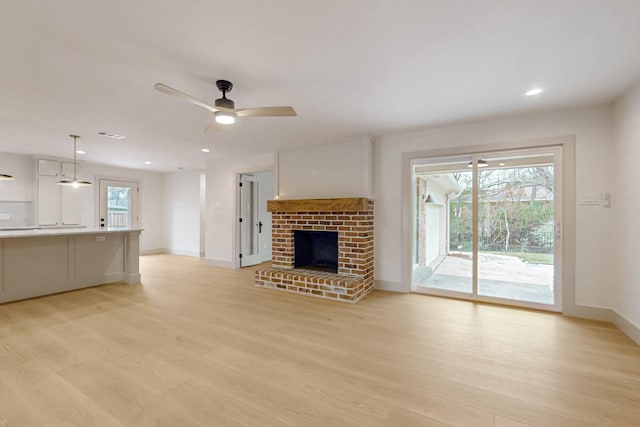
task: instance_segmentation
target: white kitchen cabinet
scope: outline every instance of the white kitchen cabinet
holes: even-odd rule
[[[74,175],[74,164],[71,162],[61,162],[61,168],[62,176],[68,178],[73,179]]]
[[[59,186],[60,190],[60,221],[61,225],[77,225],[81,224],[82,216],[81,214],[82,210],[82,200],[83,188],[75,188],[67,186]]]
[[[37,211],[38,225],[58,225],[60,214],[60,188],[57,184],[59,177],[55,176],[37,176]]]
[[[58,185],[59,180],[72,180],[74,175],[73,163],[38,158],[37,163],[37,224],[43,226],[68,225],[80,225],[82,221],[83,195],[87,189]]]
[[[58,176],[60,172],[60,163],[59,161],[43,159],[39,159],[37,162],[37,174],[40,176]]]

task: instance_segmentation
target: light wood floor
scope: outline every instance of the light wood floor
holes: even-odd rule
[[[143,285],[111,285],[0,306],[0,425],[229,426],[496,426],[640,426],[640,348],[612,325],[566,318],[562,316],[416,295],[375,292],[354,306],[254,288],[253,269],[234,271],[200,265],[197,259],[159,254],[141,258]]]

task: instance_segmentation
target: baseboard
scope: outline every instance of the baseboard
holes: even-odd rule
[[[156,248],[152,249],[140,250],[140,255],[146,255],[163,254],[168,253],[168,249],[166,248]]]
[[[635,342],[640,346],[640,327],[616,311],[612,309],[613,319],[613,323],[628,336]]]
[[[573,305],[573,306],[564,308],[562,314],[567,316],[574,317],[603,321],[613,322],[613,313],[612,309],[591,306],[579,305]]]
[[[105,273],[101,283],[96,283],[95,285],[106,283],[113,283],[118,282],[125,281],[126,275],[126,273],[119,272],[117,273]]]
[[[236,268],[233,262],[227,261],[218,260],[210,259],[205,258],[203,261],[204,264],[209,266],[225,268],[234,269]]]
[[[133,274],[126,274],[124,275],[124,279],[125,283],[130,284],[136,284],[141,283],[141,276],[138,272]]]
[[[401,282],[391,281],[378,280],[374,280],[374,289],[379,290],[396,292],[407,293],[408,291],[404,289]]]
[[[168,248],[155,248],[153,249],[141,250],[139,255],[170,254],[202,258],[206,255],[204,251],[196,251],[180,250]]]
[[[176,255],[188,256],[193,257],[198,257],[198,259],[201,255],[201,253],[202,252],[198,251],[178,250],[174,249],[168,249],[166,253],[168,253]]]

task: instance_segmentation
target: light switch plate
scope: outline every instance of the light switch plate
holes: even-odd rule
[[[580,205],[591,205],[591,206],[600,204],[600,197],[599,193],[582,193],[580,199]]]
[[[11,218],[10,214],[8,213],[0,213],[0,220],[10,220]]]

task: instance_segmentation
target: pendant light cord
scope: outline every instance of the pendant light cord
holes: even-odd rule
[[[76,166],[77,146],[77,138],[79,138],[79,136],[75,135],[69,135],[73,138],[74,142],[74,175],[73,180],[74,182],[77,181],[76,170]]]

